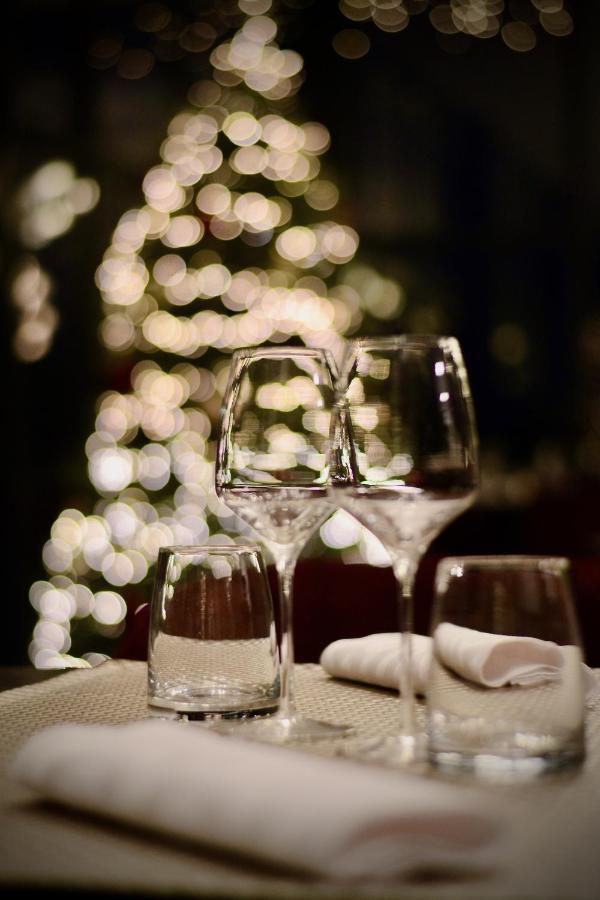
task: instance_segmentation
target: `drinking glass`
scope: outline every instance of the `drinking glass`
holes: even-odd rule
[[[569,583],[569,562],[562,558],[511,556],[449,558],[440,561],[436,574],[436,595],[432,619],[434,651],[427,692],[430,762],[444,770],[455,772],[465,771],[480,777],[501,781],[534,777],[581,760],[584,750],[584,674],[579,630]]]
[[[278,712],[268,720],[248,724],[243,733],[268,741],[311,740],[338,736],[347,732],[346,727],[307,719],[295,709],[293,683],[292,582],[297,559],[308,538],[333,510],[327,495],[327,451],[333,391],[333,364],[324,350],[283,346],[244,349],[234,352],[224,403],[216,465],[216,492],[225,504],[254,530],[274,559],[279,581],[281,632],[281,697]]]
[[[389,553],[399,590],[400,633],[400,683],[402,722],[400,735],[392,741],[382,740],[372,753],[405,765],[423,756],[425,732],[416,729],[414,692],[411,672],[412,598],[414,579],[420,559],[435,535],[474,502],[478,485],[477,441],[468,380],[459,344],[455,338],[435,336],[393,336],[381,338],[362,338],[351,342],[337,386],[335,413],[332,423],[330,462],[330,495],[336,504],[350,513],[380,540]]]
[[[272,712],[277,708],[279,696],[279,666],[275,625],[270,589],[260,548],[252,544],[222,545],[213,544],[201,546],[179,546],[162,548],[159,553],[151,610],[148,661],[148,705],[196,719],[226,720]]]

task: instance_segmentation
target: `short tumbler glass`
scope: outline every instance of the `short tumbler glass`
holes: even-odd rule
[[[173,710],[194,719],[213,718],[237,718],[271,713],[277,709],[280,690],[278,650],[272,600],[264,562],[259,547],[253,544],[216,545],[162,547],[159,554],[150,621],[148,663],[148,694],[150,706]]]
[[[480,777],[501,781],[534,777],[581,760],[584,753],[585,678],[579,630],[569,583],[569,562],[563,558],[510,556],[447,558],[438,563],[432,625],[434,651],[427,693],[429,760],[437,767],[452,772],[467,771]]]

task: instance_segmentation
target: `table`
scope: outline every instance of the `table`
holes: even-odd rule
[[[42,803],[7,777],[6,766],[18,746],[32,732],[56,722],[119,723],[146,717],[146,664],[120,659],[89,670],[75,670],[41,683],[16,688],[0,694],[0,890],[43,891],[62,895],[65,891],[104,896],[239,898],[261,900],[322,900],[504,900],[596,900],[600,895],[600,697],[588,707],[587,728],[588,752],[585,764],[575,771],[526,786],[481,786],[465,781],[464,792],[485,792],[491,803],[509,807],[518,851],[492,879],[473,878],[459,883],[370,884],[351,889],[328,882],[305,879],[210,850],[194,848]],[[317,664],[296,666],[297,704],[313,716],[355,724],[361,734],[395,734],[399,719],[399,701],[393,692],[330,679]],[[337,745],[318,743],[306,751],[333,754]]]

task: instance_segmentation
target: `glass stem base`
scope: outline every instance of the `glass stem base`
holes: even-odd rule
[[[339,752],[343,757],[400,768],[407,768],[417,772],[425,772],[428,768],[427,745],[426,735],[421,732],[409,735],[380,736],[369,738],[360,738],[348,741]]]
[[[353,730],[352,726],[323,722],[309,718],[292,709],[288,709],[267,717],[249,719],[236,722],[220,723],[214,726],[214,729],[234,736],[268,743],[279,744],[312,742],[322,740],[329,740],[345,737],[352,734]]]

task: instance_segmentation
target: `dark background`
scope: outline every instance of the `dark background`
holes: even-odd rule
[[[331,162],[343,197],[335,217],[355,227],[361,238],[360,258],[401,282],[408,298],[403,314],[385,330],[448,332],[460,337],[469,370],[481,436],[484,478],[481,502],[439,538],[432,552],[510,552],[559,553],[596,564],[600,543],[600,401],[599,221],[600,203],[600,64],[597,51],[600,19],[598,4],[572,4],[575,33],[561,40],[540,32],[537,48],[527,54],[510,51],[500,39],[441,41],[423,13],[399,34],[385,34],[369,23],[353,25],[330,0],[289,12],[280,43],[298,50],[305,58],[306,81],[300,95],[303,117],[325,123],[332,133]],[[207,66],[206,55],[158,62],[144,79],[123,79],[114,66],[99,70],[89,66],[88,48],[104,34],[120,34],[124,48],[144,45],[148,38],[134,26],[137,3],[21,2],[5,16],[3,59],[3,138],[0,155],[2,193],[3,385],[4,558],[2,662],[23,662],[35,615],[26,598],[31,581],[45,577],[40,552],[56,514],[69,505],[88,510],[95,499],[87,480],[83,444],[93,427],[95,399],[106,387],[122,387],[128,364],[103,350],[97,336],[101,310],[93,276],[121,212],[140,201],[142,176],[156,160],[169,117],[185,104],[185,91]],[[13,263],[21,249],[15,237],[14,191],[35,168],[54,157],[72,160],[79,175],[95,177],[102,192],[97,208],[37,254],[55,280],[60,324],[48,355],[34,364],[17,361],[10,346],[17,316],[6,293]],[[331,39],[342,28],[361,27],[371,38],[370,54],[355,61],[338,57]],[[517,329],[517,353],[496,331],[505,324]],[[202,5],[178,2],[169,5],[187,18]]]

